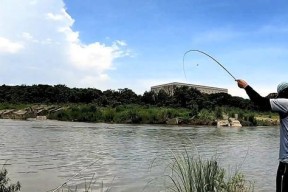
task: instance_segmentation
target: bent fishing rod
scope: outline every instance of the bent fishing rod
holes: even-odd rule
[[[194,49],[192,49],[187,51],[186,51],[183,56],[183,70],[185,77],[186,81],[187,80],[186,76],[185,67],[185,57],[187,53],[192,52],[198,52],[207,56],[217,63],[221,68],[222,66],[222,70],[223,68],[236,82],[237,80],[224,66],[218,61],[213,57],[210,55],[202,51]]]

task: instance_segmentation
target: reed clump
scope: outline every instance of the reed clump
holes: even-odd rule
[[[229,176],[224,168],[220,167],[216,160],[213,159],[209,160],[203,160],[202,158],[190,156],[186,150],[185,152],[177,155],[174,154],[171,162],[169,166],[171,172],[168,176],[169,180],[173,183],[168,187],[168,191],[175,192],[250,192],[254,190],[253,183],[246,180],[244,175],[237,170],[233,175]]]

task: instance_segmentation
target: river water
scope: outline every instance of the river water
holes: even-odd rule
[[[174,126],[99,124],[51,121],[30,121],[0,120],[0,164],[8,170],[8,176],[14,183],[19,180],[22,185],[22,192],[45,192],[56,188],[66,182],[69,187],[73,189],[76,184],[80,187],[93,181],[93,191],[100,191],[102,183],[104,189],[109,188],[111,192],[138,192],[142,191],[153,192],[163,191],[167,179],[165,176],[171,153],[185,149],[189,152],[197,154],[204,158],[217,158],[222,167],[232,173],[237,169],[244,173],[248,180],[254,181],[255,191],[275,191],[275,177],[278,164],[279,132],[278,127],[218,128],[214,127]]]

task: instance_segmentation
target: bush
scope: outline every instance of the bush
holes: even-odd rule
[[[103,109],[102,114],[103,114],[103,118],[104,122],[113,122],[116,112],[116,110],[112,108],[108,107],[108,108]]]
[[[7,177],[8,171],[4,168],[3,167],[0,173],[0,192],[15,192],[20,191],[21,186],[18,180],[16,184],[10,184],[10,179]]]

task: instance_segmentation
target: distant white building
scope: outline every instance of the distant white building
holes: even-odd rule
[[[215,87],[205,86],[201,85],[189,84],[176,82],[172,82],[172,83],[163,84],[154,86],[151,87],[151,91],[157,93],[161,90],[164,90],[167,94],[172,95],[174,94],[174,90],[178,87],[186,86],[189,87],[194,88],[198,90],[202,93],[210,94],[219,93],[228,93],[228,89]]]

